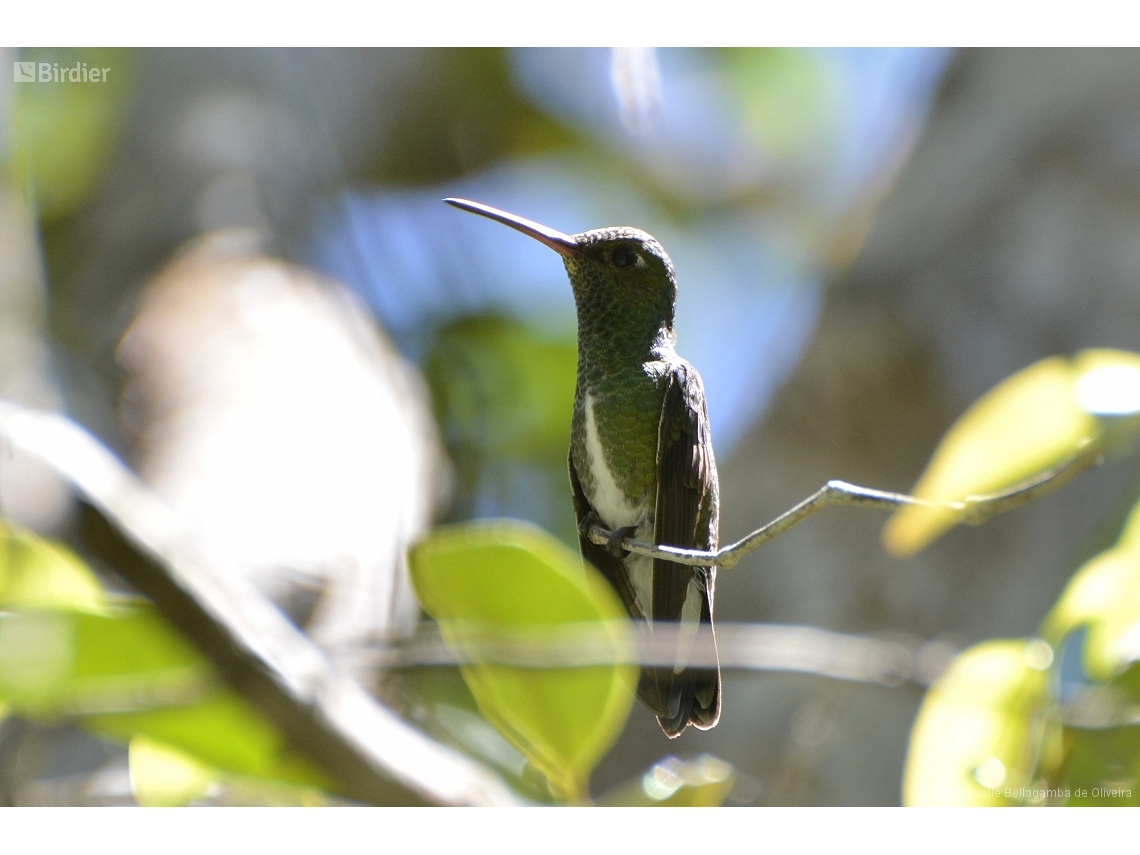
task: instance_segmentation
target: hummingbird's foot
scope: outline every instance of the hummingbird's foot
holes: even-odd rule
[[[588,541],[591,528],[595,525],[605,529],[606,525],[600,518],[595,510],[591,509],[578,521],[578,532],[580,537],[584,540]]]
[[[615,557],[621,559],[630,554],[629,551],[622,546],[622,541],[627,538],[632,538],[636,536],[637,526],[627,526],[614,530],[611,534],[607,546],[608,551]]]
[[[625,557],[630,553],[622,545],[622,541],[626,538],[636,537],[637,526],[628,526],[610,532],[606,548],[611,555],[620,559]],[[596,525],[603,529],[608,529],[607,525],[599,516],[595,510],[591,509],[580,519],[578,527],[578,531],[581,538],[588,541],[591,528]]]

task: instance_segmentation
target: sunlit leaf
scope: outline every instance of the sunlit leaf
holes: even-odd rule
[[[199,651],[170,626],[151,604],[141,600],[109,600],[91,571],[72,552],[5,524],[0,527],[0,704],[30,718],[78,717],[92,731],[127,741],[145,735],[185,753],[197,762],[229,772],[331,790],[338,788],[334,781],[288,747],[281,733],[237,693],[222,690],[212,667]]]
[[[1081,406],[1075,393],[1081,376],[1078,361],[1052,356],[1008,378],[970,407],[948,431],[912,493],[918,497],[939,502],[960,502],[968,496],[989,493],[1008,488],[1060,464],[1101,431],[1101,422]],[[884,531],[884,544],[889,551],[900,556],[913,554],[962,520],[963,512],[949,508],[907,506],[892,516]]]
[[[1072,806],[1140,806],[1140,725],[1081,730],[1066,727],[1066,741],[1069,746],[1058,784],[1069,792],[1065,804]]]
[[[216,688],[213,672],[202,656],[167,625],[147,603],[122,604],[103,614],[56,610],[24,610],[0,614],[0,695],[8,699],[26,715],[76,715],[144,709],[195,701]]]
[[[1043,637],[1056,646],[1069,633],[1081,627],[1088,628],[1083,647],[1083,665],[1090,679],[1103,682],[1116,678],[1130,663],[1140,660],[1140,504],[1132,512],[1115,546],[1097,555],[1080,568],[1070,581],[1042,626]]]
[[[64,546],[46,541],[7,521],[0,520],[0,611],[27,609],[64,609],[87,612],[102,613],[107,610],[107,598],[97,578],[76,555]]]
[[[139,805],[146,807],[183,806],[201,798],[221,777],[219,772],[182,751],[145,736],[136,736],[130,741],[129,755],[130,777],[132,793]]]
[[[74,656],[74,625],[69,614],[45,611],[24,613],[9,613],[0,615],[0,695],[22,713],[34,715],[49,714],[58,710],[66,693]]]
[[[600,797],[597,801],[601,805],[618,806],[707,807],[722,806],[737,778],[733,765],[708,754],[686,761],[670,756],[658,762],[643,775],[612,790]]]
[[[627,617],[615,594],[593,569],[585,567],[580,558],[543,531],[516,523],[453,526],[439,530],[412,551],[412,577],[424,608],[439,622],[441,633],[450,647],[462,656],[477,660],[461,669],[482,714],[547,777],[560,797],[569,801],[585,798],[588,775],[616,738],[629,714],[637,671],[633,665],[568,668],[522,668],[481,662],[480,632],[488,627],[517,632],[534,639],[545,630],[597,621],[614,657],[629,662],[633,643],[625,632]]]
[[[1052,661],[1052,649],[1041,640],[998,640],[976,645],[958,656],[944,675],[927,692],[911,733],[903,784],[904,803],[910,805],[992,805],[1015,804],[1026,800],[1023,790],[1033,785],[1036,767],[1047,742],[1049,693],[1048,668]]]
[[[331,791],[340,789],[335,782],[288,746],[280,731],[242,697],[232,691],[218,693],[201,702],[188,706],[163,708],[142,712],[97,715],[86,718],[86,725],[96,733],[125,740],[144,735],[184,752],[205,764],[239,774],[315,787]]]
[[[1127,417],[1140,413],[1140,354],[1125,351],[1108,349],[1089,349],[1078,354],[1075,360],[1075,370],[1078,377],[1075,392],[1078,402],[1083,409],[1098,416]]]
[[[328,795],[312,787],[236,774],[203,763],[196,757],[170,745],[146,736],[137,736],[131,740],[129,755],[131,787],[136,801],[143,806],[182,806],[197,802],[215,805],[284,806],[324,806],[334,802]]]

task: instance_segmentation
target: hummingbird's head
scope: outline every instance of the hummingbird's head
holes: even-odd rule
[[[529,220],[479,203],[450,198],[443,200],[454,206],[498,221],[534,238],[562,255],[574,292],[580,319],[603,314],[631,320],[635,317],[663,325],[668,332],[672,332],[676,294],[676,278],[671,260],[657,240],[642,230],[630,227],[612,227],[592,230],[574,235],[567,235]]]
[[[674,268],[668,255],[657,240],[642,230],[630,227],[611,227],[584,232],[571,236],[575,249],[561,252],[580,307],[585,303],[621,310],[634,310],[661,320],[671,331],[677,292]]]

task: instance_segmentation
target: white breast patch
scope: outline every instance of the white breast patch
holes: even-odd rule
[[[600,441],[596,423],[592,396],[586,394],[585,400],[586,457],[594,488],[586,497],[606,526],[611,530],[636,525],[636,539],[646,542],[653,542],[653,524],[651,511],[647,506],[630,503],[619,487],[606,461]],[[630,555],[623,559],[634,591],[643,614],[652,614],[652,600],[653,559],[637,555]]]
[[[606,461],[604,452],[599,439],[592,396],[587,394],[585,398],[585,418],[587,463],[593,480],[593,491],[587,497],[591,505],[610,529],[644,524],[648,509],[629,502],[619,487]]]

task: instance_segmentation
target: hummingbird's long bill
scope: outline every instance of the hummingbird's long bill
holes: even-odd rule
[[[578,253],[579,247],[572,237],[553,229],[527,219],[477,202],[456,198],[447,198],[442,200],[455,207],[490,218],[515,229],[539,241],[562,255],[573,255]]]

